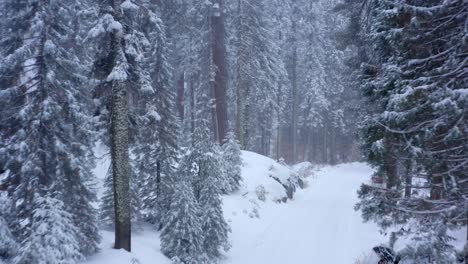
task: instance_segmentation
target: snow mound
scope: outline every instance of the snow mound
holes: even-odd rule
[[[265,199],[271,201],[280,201],[287,197],[286,189],[282,184],[287,184],[289,179],[295,175],[295,172],[290,168],[277,162],[272,159],[256,153],[247,151],[242,151],[242,157],[243,163],[242,172],[243,180],[240,191],[241,195],[245,197],[261,200],[258,196],[262,189],[264,189]]]

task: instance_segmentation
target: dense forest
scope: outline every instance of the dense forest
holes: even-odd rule
[[[79,263],[99,251],[101,225],[115,230],[115,248],[131,251],[132,230],[146,222],[161,232],[161,251],[175,263],[196,264],[221,262],[223,252],[229,250],[229,224],[223,216],[222,195],[237,191],[241,183],[241,150],[256,152],[285,164],[294,164],[305,161],[330,165],[354,161],[366,161],[376,169],[371,181],[385,184],[363,184],[358,192],[359,200],[356,206],[365,221],[376,222],[384,232],[391,232],[389,246],[402,237],[421,242],[398,252],[409,263],[468,263],[468,244],[463,253],[453,248],[451,232],[468,226],[468,1],[461,0],[96,0],[0,0],[0,195],[0,263],[31,264]],[[103,148],[111,158],[102,193],[99,198],[93,172],[97,159],[96,148]]]

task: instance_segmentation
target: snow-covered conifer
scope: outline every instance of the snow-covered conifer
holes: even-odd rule
[[[276,103],[279,88],[286,73],[282,59],[280,55],[278,46],[275,42],[275,37],[268,28],[272,25],[267,12],[267,1],[259,0],[242,0],[231,3],[233,9],[232,32],[233,72],[233,83],[235,87],[235,91],[237,118],[236,126],[238,138],[242,148],[252,150],[267,155],[269,154],[272,134],[274,112],[278,110]]]
[[[362,15],[366,24],[361,25],[365,35],[362,62],[361,88],[370,106],[361,130],[364,154],[369,162],[376,167],[376,176],[385,180],[385,189],[380,189],[364,184],[359,191],[360,202],[356,205],[362,212],[364,219],[376,221],[383,229],[396,225],[404,227],[405,232],[395,232],[396,237],[408,236],[419,243],[402,251],[403,257],[416,263],[423,262],[452,263],[454,250],[450,243],[449,229],[459,229],[466,216],[466,202],[463,197],[468,193],[467,185],[463,184],[467,179],[467,147],[466,142],[468,131],[465,112],[467,99],[463,91],[468,77],[462,69],[467,67],[466,46],[460,39],[466,34],[466,18],[468,11],[463,1],[434,1],[422,2],[407,0],[401,0],[396,2],[378,1],[372,2]]]
[[[208,119],[210,111],[209,101],[206,95],[202,94],[199,103],[199,111],[197,114],[197,125],[193,137],[193,146],[188,158],[188,163],[196,166],[189,168],[193,181],[193,186],[195,193],[195,197],[199,204],[201,211],[202,229],[205,236],[203,242],[204,251],[210,259],[215,259],[219,257],[221,248],[225,250],[229,250],[228,233],[230,229],[223,216],[221,196],[222,190],[226,185],[227,180],[224,173],[223,167],[224,167],[221,150],[218,144],[211,139]]]
[[[203,245],[204,250],[209,258],[216,259],[221,256],[221,248],[225,251],[229,250],[230,246],[228,239],[228,233],[230,232],[230,228],[223,216],[221,194],[221,184],[219,177],[216,173],[222,173],[221,170],[208,167],[208,162],[203,165],[206,169],[210,169],[210,172],[205,171],[206,175],[200,175],[202,178],[201,183],[201,189],[200,196],[198,200],[201,210],[201,218],[203,234],[204,234]],[[203,170],[199,172],[202,173]]]
[[[78,44],[81,40],[81,30],[69,22],[77,19],[84,7],[82,1],[9,1],[1,1],[3,17],[0,26],[2,33],[0,71],[1,78],[0,95],[0,109],[3,119],[0,126],[2,141],[0,147],[2,170],[7,172],[4,183],[8,188],[8,195],[12,202],[10,210],[12,215],[7,220],[13,234],[22,247],[20,251],[24,254],[25,246],[31,242],[33,229],[32,224],[40,225],[40,217],[34,222],[30,219],[36,206],[45,199],[43,189],[53,185],[61,195],[53,198],[60,202],[65,214],[69,214],[73,225],[78,228],[78,232],[72,232],[73,239],[63,240],[64,243],[78,240],[80,254],[87,255],[96,252],[99,241],[95,219],[96,213],[90,203],[95,199],[92,189],[91,172],[93,165],[91,150],[92,143],[89,131],[89,91],[86,78],[88,62],[82,55],[83,48]],[[39,256],[35,261],[43,261]]]
[[[112,157],[114,197],[115,208],[116,248],[124,248],[130,252],[132,206],[131,202],[132,168],[130,164],[130,149],[138,148],[138,130],[141,123],[142,113],[140,106],[144,106],[146,101],[150,101],[156,96],[147,60],[156,59],[151,56],[146,56],[154,44],[142,28],[148,21],[148,10],[142,3],[130,0],[122,1],[115,1],[103,0],[93,6],[99,6],[98,22],[89,32],[89,38],[94,39],[97,45],[93,73],[99,84],[96,88],[96,97],[100,107],[99,113],[100,127],[104,127],[104,142],[110,142]],[[140,153],[136,153],[138,158]]]
[[[25,264],[36,263],[40,264],[59,263],[74,264],[84,259],[80,251],[80,246],[75,234],[81,231],[74,225],[71,214],[66,211],[63,202],[56,198],[62,195],[54,191],[47,194],[43,195],[35,194],[32,214],[30,218],[31,224],[31,232],[27,240],[23,241],[21,245],[21,252],[13,259],[13,263],[18,264]]]
[[[223,159],[224,167],[223,166],[225,177],[227,181],[225,192],[233,192],[239,189],[242,178],[241,173],[242,160],[240,147],[234,133],[230,132],[227,136],[226,142],[222,146]]]
[[[171,181],[170,177],[174,177],[178,151],[177,144],[178,122],[175,105],[175,94],[172,86],[170,82],[171,76],[171,69],[168,63],[168,54],[166,32],[165,26],[157,14],[157,5],[148,3],[144,6],[149,11],[142,26],[142,30],[152,44],[145,54],[147,58],[146,62],[149,69],[152,84],[155,90],[155,94],[146,102],[142,108],[142,122],[141,126],[145,128],[139,130],[138,146],[136,152],[140,152],[139,161],[139,172],[142,182],[142,204],[146,220],[155,223],[159,223],[161,219],[168,209],[170,201],[170,190],[168,190]]]
[[[0,259],[8,259],[16,255],[19,246],[13,235],[10,230],[6,218],[8,218],[8,209],[10,201],[8,201],[6,197],[0,193]]]
[[[161,235],[161,251],[171,259],[177,258],[181,263],[188,264],[202,264],[206,260],[203,248],[203,240],[204,236],[202,228],[202,220],[200,217],[201,212],[194,195],[192,187],[186,178],[182,178],[173,186],[175,187],[169,210],[164,219],[164,226]],[[187,175],[183,170],[178,172]],[[186,169],[183,165],[180,169]]]

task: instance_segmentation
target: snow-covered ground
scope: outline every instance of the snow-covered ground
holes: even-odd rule
[[[309,187],[296,193],[295,199],[285,204],[270,204],[262,207],[260,211],[261,218],[251,220],[242,215],[233,217],[231,225],[233,230],[232,238],[233,242],[233,249],[228,254],[226,263],[347,263],[351,263],[361,254],[385,240],[379,235],[377,227],[372,224],[363,224],[359,213],[352,210],[356,200],[356,191],[362,181],[367,179],[371,171],[367,166],[355,163],[331,167],[326,167],[317,172],[315,177],[309,180]],[[231,203],[227,202],[225,211],[228,216]]]
[[[364,252],[387,240],[380,235],[375,225],[362,222],[359,212],[352,210],[356,200],[356,191],[360,184],[367,180],[372,171],[368,166],[360,163],[353,163],[330,167],[325,167],[306,170],[310,175],[306,179],[308,187],[304,189],[298,189],[293,198],[285,203],[277,202],[286,195],[284,188],[269,175],[284,181],[295,171],[302,170],[307,164],[298,165],[291,169],[263,156],[250,152],[243,152],[244,167],[242,172],[244,180],[242,188],[237,193],[224,197],[224,214],[232,229],[230,236],[232,247],[226,254],[222,262],[228,264],[253,264],[266,263],[270,264],[299,263],[329,263],[334,264],[351,263]],[[113,232],[103,231],[102,251],[88,260],[86,264],[98,264],[102,263],[125,264],[133,263],[148,264],[152,263],[165,264],[171,263],[160,251],[158,233],[148,226],[141,231],[133,232],[132,253],[112,249]],[[259,200],[256,192],[261,184],[266,191],[264,201]],[[100,175],[107,170],[101,168],[109,162],[103,162],[95,171]]]

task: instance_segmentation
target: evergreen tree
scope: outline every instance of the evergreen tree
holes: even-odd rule
[[[224,172],[227,183],[224,191],[229,193],[236,191],[240,188],[240,183],[242,179],[241,172],[242,161],[240,147],[235,137],[234,133],[228,133],[227,136],[226,141],[222,147],[223,149],[223,154]]]
[[[232,19],[232,44],[233,81],[236,92],[236,108],[237,114],[236,127],[238,138],[243,149],[253,150],[266,155],[270,155],[270,145],[272,137],[273,113],[278,110],[276,104],[278,93],[278,89],[286,72],[279,54],[279,49],[275,42],[275,38],[268,29],[273,24],[268,19],[266,3],[262,1],[241,0],[232,3],[235,16]]]
[[[350,139],[356,127],[356,120],[353,116],[353,109],[350,103],[354,97],[353,90],[345,87],[343,80],[343,70],[344,52],[336,49],[330,33],[339,29],[342,19],[335,16],[330,16],[330,12],[334,4],[333,1],[310,1],[306,3],[296,1],[295,5],[300,7],[296,11],[301,18],[297,18],[298,36],[298,53],[304,55],[298,59],[297,72],[298,91],[300,95],[298,99],[299,109],[298,126],[299,130],[297,138],[299,144],[296,155],[297,160],[310,160],[324,163],[333,164],[337,162],[346,161],[345,157],[350,156],[349,150],[355,141]],[[300,6],[308,6],[301,10]],[[345,130],[345,121],[347,126],[348,131]],[[312,12],[305,11],[312,10]]]
[[[228,234],[231,230],[224,218],[222,208],[221,191],[220,187],[222,183],[220,182],[219,175],[223,173],[221,170],[216,167],[212,167],[210,168],[210,162],[206,161],[203,166],[206,169],[210,169],[209,173],[202,175],[203,179],[201,183],[201,190],[199,200],[201,211],[201,218],[203,234],[204,234],[203,245],[204,250],[209,258],[214,259],[219,258],[221,255],[220,249],[227,251],[230,247],[228,240]],[[211,165],[216,166],[220,166],[220,164],[213,162]]]
[[[210,43],[211,49],[211,54],[213,66],[213,75],[210,80],[210,84],[213,90],[213,94],[212,97],[214,101],[215,129],[215,138],[221,145],[225,139],[228,128],[227,98],[228,82],[228,68],[226,46],[226,39],[225,18],[226,14],[225,9],[225,0],[213,0],[209,19],[210,23],[210,31],[211,39]]]
[[[18,246],[13,236],[10,231],[6,221],[2,218],[0,218],[0,260],[2,259],[6,259],[12,257],[16,252]]]
[[[359,192],[360,201],[356,207],[362,211],[364,219],[376,221],[381,227],[403,226],[403,231],[394,233],[395,239],[405,236],[415,241],[415,245],[408,246],[402,253],[407,259],[416,262],[453,263],[454,252],[448,230],[459,228],[466,217],[466,202],[461,202],[468,189],[463,183],[466,179],[466,164],[465,160],[467,131],[465,111],[467,99],[460,95],[467,78],[461,69],[466,67],[466,45],[459,41],[466,30],[463,26],[467,19],[460,19],[461,15],[466,17],[467,11],[462,1],[430,1],[423,3],[418,1],[402,0],[393,2],[375,1],[367,3],[369,12],[364,14],[365,20],[370,23],[356,28],[365,29],[365,46],[363,60],[361,87],[370,106],[362,128],[363,148],[367,160],[377,168],[376,176],[385,179],[386,186],[383,190],[364,184]]]
[[[189,264],[196,264],[205,263],[206,258],[204,257],[202,224],[200,216],[201,212],[190,185],[187,178],[183,178],[178,180],[174,187],[175,187],[171,201],[170,209],[164,218],[164,226],[161,232],[161,251],[171,259],[178,259],[180,263]],[[182,163],[179,173],[187,175],[187,171],[186,163]]]
[[[186,118],[190,118],[190,113],[189,109],[186,109],[188,105],[188,92],[189,73],[190,69],[187,67],[186,52],[188,46],[187,44],[189,40],[187,37],[189,33],[189,28],[191,24],[187,22],[189,21],[188,12],[190,1],[180,1],[164,0],[159,2],[158,9],[162,19],[166,27],[167,46],[168,52],[167,60],[172,69],[172,76],[171,85],[175,87],[176,95],[176,106],[178,114],[178,118],[183,122]],[[190,128],[182,126],[180,128],[188,129]],[[185,125],[190,125],[190,123]]]
[[[114,202],[115,208],[116,248],[124,248],[130,252],[131,214],[132,209],[130,179],[132,172],[129,155],[130,143],[134,143],[141,120],[139,105],[144,105],[144,101],[154,97],[155,90],[153,89],[150,71],[145,55],[151,48],[151,43],[141,26],[148,21],[148,11],[145,6],[132,0],[120,1],[114,1],[104,0],[100,3],[98,23],[90,31],[89,36],[98,40],[96,52],[98,58],[94,64],[93,75],[100,82],[95,91],[100,103],[99,117],[101,126],[105,127],[111,130],[104,130],[106,135],[104,142],[110,142],[112,157],[114,188],[115,197]],[[132,147],[139,147],[138,143]]]
[[[142,204],[147,216],[145,216],[146,220],[155,223],[159,223],[164,214],[167,212],[170,202],[170,194],[169,185],[172,180],[169,178],[174,176],[177,159],[177,144],[178,122],[175,104],[175,94],[172,86],[170,82],[171,77],[170,68],[168,61],[168,52],[167,45],[166,30],[161,20],[156,13],[157,7],[153,4],[148,4],[147,6],[149,13],[143,31],[154,46],[147,52],[147,57],[152,59],[148,60],[153,87],[155,87],[155,95],[151,101],[146,102],[145,112],[143,119],[145,130],[141,130],[139,142],[140,146],[139,152],[141,156],[140,168],[139,172],[143,178],[142,191]]]
[[[221,198],[222,188],[226,186],[227,180],[223,168],[224,166],[221,151],[219,145],[210,138],[210,131],[208,127],[209,107],[207,94],[202,94],[200,99],[197,116],[197,126],[194,133],[192,150],[187,159],[187,164],[194,164],[197,166],[189,168],[193,181],[193,185],[195,196],[199,204],[201,211],[201,215],[202,229],[204,234],[203,247],[204,251],[211,260],[220,257],[220,249],[228,250],[230,246],[228,240],[228,233],[230,229],[225,220],[223,215]]]
[[[12,214],[8,221],[13,234],[23,247],[30,244],[33,239],[31,225],[40,225],[40,217],[32,221],[34,211],[46,198],[42,190],[53,185],[62,195],[53,199],[58,199],[65,214],[70,216],[73,225],[78,228],[78,232],[72,232],[73,237],[63,242],[79,241],[79,253],[86,255],[96,252],[99,239],[95,219],[96,213],[90,203],[94,200],[91,178],[92,159],[87,96],[89,92],[86,87],[86,59],[81,56],[82,49],[74,43],[80,41],[81,30],[67,22],[75,18],[84,7],[82,1],[30,1],[26,2],[10,1],[2,1],[2,12],[5,16],[0,23],[3,36],[1,45],[2,59],[0,64],[1,86],[0,98],[2,114],[12,112],[2,122],[1,128],[2,142],[10,142],[6,144],[0,143],[2,171],[7,171],[7,177],[4,182],[10,196]],[[10,109],[3,113],[4,105]],[[48,261],[39,257],[36,261]],[[39,251],[41,246],[47,245],[35,245]]]
[[[9,228],[7,220],[9,216],[8,215],[8,208],[10,201],[7,200],[7,198],[0,194],[0,260],[4,259],[8,259],[16,255],[19,246]]]
[[[13,263],[18,264],[22,264],[37,263],[41,264],[56,263],[68,263],[73,264],[83,260],[83,256],[80,252],[80,246],[75,234],[81,231],[73,224],[72,215],[66,211],[62,202],[53,196],[62,196],[55,191],[45,195],[40,195],[36,192],[31,219],[31,233],[28,240],[24,241],[21,246],[21,252],[13,259]]]

